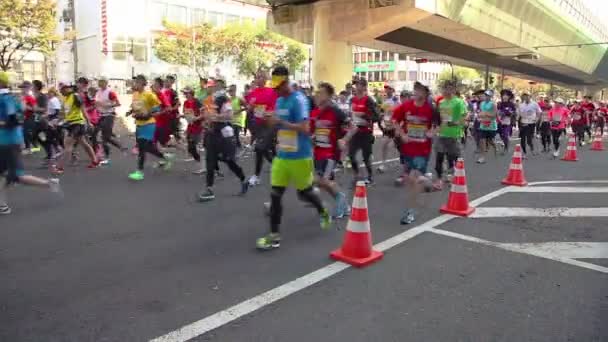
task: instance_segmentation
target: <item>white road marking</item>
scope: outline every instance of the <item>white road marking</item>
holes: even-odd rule
[[[539,186],[541,187],[512,187],[508,192],[529,193],[608,193],[608,187],[553,187]]]
[[[608,184],[608,180],[591,180],[587,181],[573,180],[563,180],[559,181],[544,181],[532,182],[527,185],[532,186],[543,185],[558,184]]]
[[[474,218],[497,218],[501,217],[505,218],[516,217],[608,217],[608,208],[538,208],[516,207],[480,207],[469,217]]]
[[[150,342],[184,342],[218,328],[295,293],[337,274],[351,267],[350,265],[339,262],[335,262],[324,267],[244,301],[231,307],[184,326],[163,336],[150,340]],[[501,246],[497,243],[446,231],[436,229],[434,228],[457,217],[452,215],[441,215],[433,219],[381,242],[374,246],[377,250],[386,251],[424,232],[433,232],[470,241],[477,242],[515,252],[523,253],[519,250],[505,246]],[[608,268],[603,267],[566,258],[549,258],[544,255],[537,255],[538,256],[602,272],[608,273]],[[511,191],[514,187],[505,187],[470,202],[471,206],[478,206],[492,199]],[[558,182],[542,182],[542,184],[595,183],[591,181],[560,181]],[[390,159],[394,161],[399,159]],[[531,253],[526,254],[536,255]]]
[[[608,242],[545,242],[541,243],[511,243],[507,244],[503,243],[499,245],[511,249],[518,249],[522,251],[537,251],[560,256],[567,258],[578,259],[597,259],[608,258]]]
[[[592,270],[604,273],[608,273],[608,267],[605,267],[577,260],[561,256],[561,255],[538,249],[525,249],[518,247],[513,244],[504,244],[490,241],[471,236],[466,235],[439,229],[431,228],[426,231],[462,240],[499,248],[509,251],[519,253],[531,255],[564,263]]]

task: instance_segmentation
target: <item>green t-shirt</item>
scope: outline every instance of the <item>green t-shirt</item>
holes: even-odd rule
[[[195,98],[201,102],[202,104],[208,96],[208,92],[207,89],[204,89],[199,87],[195,92]]]
[[[241,110],[241,103],[240,98],[236,97],[232,98],[231,99],[231,103],[234,115],[232,123],[240,127],[244,127],[246,119],[246,112]]]
[[[464,101],[458,97],[452,97],[450,100],[444,99],[440,101],[439,108],[441,123],[439,134],[440,137],[459,138],[462,136],[462,121],[466,114],[466,106]]]

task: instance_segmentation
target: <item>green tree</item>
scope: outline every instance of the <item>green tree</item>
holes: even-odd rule
[[[58,40],[55,34],[56,23],[55,16],[55,1],[51,0],[0,0],[0,68],[4,71],[11,69],[14,63],[20,63],[27,53],[36,50],[46,55],[52,51],[52,42]]]
[[[465,67],[457,66],[453,66],[453,70],[454,80],[461,91],[472,91],[481,89],[483,86],[482,76],[481,76],[480,72],[474,69]],[[449,67],[447,67],[439,74],[438,79],[441,82],[452,79],[452,69]]]

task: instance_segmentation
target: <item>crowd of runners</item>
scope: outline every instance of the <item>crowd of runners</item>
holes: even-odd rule
[[[295,187],[299,198],[308,203],[318,212],[321,228],[328,229],[333,219],[348,216],[350,210],[344,190],[336,180],[336,171],[344,170],[348,188],[360,180],[373,185],[375,172],[387,172],[389,153],[396,149],[402,166],[395,179],[395,184],[407,186],[407,207],[401,219],[402,225],[414,222],[421,192],[440,191],[451,178],[456,160],[462,156],[464,146],[474,143],[479,165],[488,162],[488,154],[507,154],[510,148],[513,133],[517,131],[525,158],[553,151],[553,157],[559,156],[563,134],[571,128],[582,147],[597,132],[603,133],[608,114],[606,103],[593,101],[588,95],[581,101],[526,94],[503,90],[497,95],[490,89],[461,97],[454,82],[444,81],[436,95],[424,84],[416,82],[412,91],[397,91],[390,86],[369,93],[367,80],[355,78],[340,91],[328,83],[319,83],[315,89],[303,88],[289,78],[290,72],[286,67],[276,67],[270,74],[262,70],[240,96],[235,85],[227,86],[222,79],[201,79],[199,86],[181,88],[182,97],[175,88],[175,77],[148,79],[142,74],[132,80],[132,100],[125,115],[133,120],[136,128],[134,140],[119,139],[113,130],[120,105],[119,96],[108,86],[108,80],[102,77],[92,80],[80,78],[74,83],[60,83],[57,88],[47,87],[40,81],[25,82],[13,88],[8,74],[0,72],[0,175],[6,179],[0,183],[0,214],[10,214],[5,191],[14,182],[47,188],[54,192],[61,193],[58,178],[43,179],[25,174],[22,156],[43,151],[43,164],[55,178],[66,172],[66,164],[77,164],[80,148],[85,152],[89,168],[110,167],[113,149],[125,155],[136,154],[129,180],[140,182],[145,178],[146,160],[149,155],[155,158],[154,166],[169,171],[177,155],[188,155],[194,166],[192,172],[205,176],[205,188],[196,196],[200,202],[215,200],[214,184],[217,177],[223,177],[222,169],[226,167],[237,177],[239,194],[245,196],[250,188],[264,183],[261,174],[265,161],[271,165],[270,202],[266,203],[270,220],[270,232],[256,242],[257,247],[264,250],[280,247],[279,229],[283,212],[282,197],[289,186]],[[245,152],[253,154],[253,174],[247,177],[242,166]],[[380,157],[374,169],[372,153],[376,139],[380,145]],[[319,189],[335,200],[328,209],[321,199]]]

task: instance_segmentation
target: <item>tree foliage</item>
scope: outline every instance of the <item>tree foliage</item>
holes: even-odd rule
[[[36,50],[44,54],[50,53],[52,49],[52,42],[57,41],[55,34],[56,23],[55,16],[55,0],[0,0],[0,68],[4,71],[10,70],[14,63],[21,61],[27,53]]]
[[[227,59],[231,60],[236,66],[240,74],[247,76],[252,76],[261,68],[270,68],[278,64],[287,65],[293,72],[303,63],[306,57],[305,52],[301,44],[268,30],[263,25],[246,23],[218,28],[205,24],[189,27],[182,25],[164,22],[165,31],[156,38],[154,48],[157,57],[169,63],[192,67],[201,77],[208,67]]]
[[[463,92],[470,91],[480,90],[483,86],[482,76],[481,76],[480,72],[474,69],[465,67],[457,66],[453,66],[453,70],[454,80],[456,83],[459,90]],[[452,68],[446,68],[439,74],[438,79],[441,82],[452,79]]]

